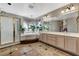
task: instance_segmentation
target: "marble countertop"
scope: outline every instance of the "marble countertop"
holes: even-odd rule
[[[52,34],[57,35],[61,35],[74,37],[79,37],[79,33],[75,33],[65,32],[34,32],[32,33],[25,33],[21,34],[21,36],[34,35],[40,35],[40,33]]]
[[[79,37],[79,33],[75,33],[65,32],[40,32],[43,33],[52,34],[57,35],[61,35],[74,37]]]

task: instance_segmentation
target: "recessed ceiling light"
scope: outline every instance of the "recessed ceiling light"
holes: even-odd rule
[[[34,9],[34,4],[29,4],[28,7],[32,9],[33,7]]]
[[[10,3],[8,3],[8,5],[13,5]]]

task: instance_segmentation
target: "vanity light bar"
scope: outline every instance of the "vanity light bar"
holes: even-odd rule
[[[66,8],[66,9],[61,11],[61,13],[69,12],[70,11],[74,11],[75,9],[76,8],[72,5]]]

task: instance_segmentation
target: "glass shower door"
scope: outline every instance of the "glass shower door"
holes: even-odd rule
[[[15,42],[19,42],[20,40],[20,35],[19,28],[20,24],[19,23],[19,19],[16,19],[15,17],[15,24],[14,22],[15,26]]]
[[[13,41],[13,19],[9,17],[7,17],[1,16],[1,44],[3,44],[12,43]]]

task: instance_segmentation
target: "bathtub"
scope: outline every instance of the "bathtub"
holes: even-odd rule
[[[26,40],[31,40],[39,38],[40,33],[38,32],[28,32],[21,34],[21,41]]]

